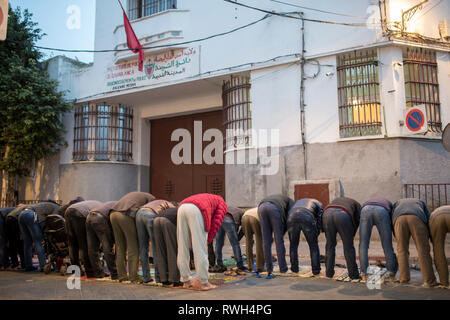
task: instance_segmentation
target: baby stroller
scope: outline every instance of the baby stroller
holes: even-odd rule
[[[48,261],[44,268],[45,274],[49,274],[52,270],[59,271],[62,276],[66,274],[68,266],[70,266],[69,251],[67,235],[65,229],[65,220],[60,214],[53,214],[46,217],[46,227],[44,233],[44,239]]]

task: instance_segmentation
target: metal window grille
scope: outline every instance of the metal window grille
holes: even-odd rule
[[[350,52],[340,55],[337,58],[339,112],[340,136],[347,137],[373,135],[381,134],[382,123],[381,120],[378,67],[377,53],[376,49],[370,49]]]
[[[177,1],[175,0],[143,0],[145,1],[144,8],[144,16],[152,15],[153,14],[171,9],[176,9],[177,5]]]
[[[251,85],[249,76],[231,76],[230,80],[224,82],[222,89],[223,110],[224,128],[226,129],[225,142],[226,149],[235,148],[239,146],[249,146],[251,143],[251,136],[250,131],[252,127],[251,114],[251,98],[250,93]]]
[[[73,161],[111,160],[116,161],[128,161],[132,159],[132,144],[133,110],[129,107],[113,105],[104,105],[88,104],[90,105],[76,106],[75,111],[74,142]]]
[[[410,198],[418,198],[426,203],[430,211],[432,211],[437,208],[444,205],[450,205],[450,183],[448,184],[405,184],[404,189],[405,197]]]
[[[442,129],[439,94],[439,87],[437,71],[436,53],[431,50],[427,50],[420,48],[405,48],[403,52],[403,63],[405,83],[405,91],[407,107],[424,104],[426,107],[429,129],[427,135],[437,135],[441,134]]]

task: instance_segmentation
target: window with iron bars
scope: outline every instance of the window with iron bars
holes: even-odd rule
[[[249,76],[231,76],[230,80],[224,82],[222,89],[223,110],[224,126],[226,132],[225,139],[225,146],[226,150],[233,149],[233,148],[251,146],[251,133],[250,131],[252,127],[251,114],[251,97],[250,93],[251,85]]]
[[[165,11],[171,9],[177,9],[177,0],[128,0],[128,18],[131,20],[139,19],[139,18],[151,15],[156,13]]]
[[[105,105],[89,104],[75,107],[74,145],[73,158],[74,161],[128,161],[132,159],[133,110],[129,107],[118,105]]]
[[[339,125],[340,137],[344,138],[349,137],[373,135],[380,135],[382,126],[380,104],[379,82],[377,49],[369,49],[365,50],[354,51],[337,56],[338,90]]]
[[[438,75],[436,57],[435,51],[418,48],[405,48],[403,51],[403,66],[405,82],[405,86],[406,104],[407,108],[417,105],[425,105],[428,119],[428,130],[427,135],[440,135],[442,128],[440,108],[439,91]]]

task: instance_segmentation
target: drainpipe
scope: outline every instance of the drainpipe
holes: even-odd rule
[[[300,97],[300,106],[301,116],[300,120],[301,132],[301,138],[303,150],[304,162],[304,180],[308,180],[307,171],[307,153],[305,133],[305,105],[304,101],[305,89],[305,83],[304,83],[306,79],[304,70],[305,62],[305,43],[304,24],[303,13],[300,11],[299,15],[302,19],[301,31],[302,33],[301,46],[302,44],[301,67],[301,74]]]

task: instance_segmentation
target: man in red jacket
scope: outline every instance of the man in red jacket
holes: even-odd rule
[[[219,229],[229,208],[221,196],[205,193],[191,196],[182,201],[178,209],[177,218],[177,233],[178,251],[177,264],[180,271],[180,277],[184,288],[198,290],[210,290],[216,287],[209,283],[207,244],[212,242],[215,235]],[[196,273],[200,280],[191,280],[192,276],[189,266],[190,257],[189,250],[191,244],[193,249]]]

